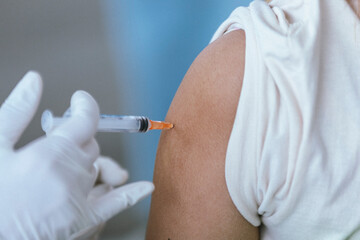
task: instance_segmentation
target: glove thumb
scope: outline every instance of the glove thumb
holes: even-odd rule
[[[104,222],[108,220],[120,212],[134,205],[141,200],[147,196],[151,194],[154,189],[153,183],[144,181],[139,182],[131,183],[112,190],[106,194],[97,199],[93,200],[91,203],[93,210],[98,217]]]

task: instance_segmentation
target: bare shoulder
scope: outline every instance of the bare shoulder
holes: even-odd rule
[[[233,204],[228,193],[225,181],[225,156],[229,137],[232,129],[238,101],[240,96],[245,62],[245,32],[238,30],[225,35],[211,44],[197,57],[188,71],[175,96],[165,119],[175,124],[175,128],[169,131],[164,131],[161,136],[157,153],[154,176],[155,190],[153,194],[146,239],[258,239],[258,229],[251,225],[242,217]]]

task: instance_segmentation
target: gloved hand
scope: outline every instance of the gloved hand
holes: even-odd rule
[[[90,192],[88,198],[90,201],[108,193],[115,187],[119,186],[123,184],[127,181],[128,177],[128,172],[120,167],[115,161],[108,157],[101,156],[95,161],[94,165],[97,173],[97,177],[96,184]],[[84,229],[83,231],[77,233],[72,236],[73,239],[90,240],[97,240],[101,232],[105,225],[105,222],[103,222],[98,225],[88,229]]]
[[[89,94],[80,91],[75,93],[71,100],[71,117],[47,136],[39,138],[20,149],[14,151],[14,146],[29,123],[37,108],[42,90],[42,82],[40,76],[34,72],[30,72],[23,78],[0,108],[0,175],[2,179],[0,183],[0,239],[72,239],[101,224],[122,210],[134,204],[142,198],[151,193],[153,189],[152,183],[144,182],[129,184],[113,190],[102,188],[93,189],[97,173],[94,163],[98,156],[99,151],[97,143],[94,138],[98,120],[99,112],[96,102]]]

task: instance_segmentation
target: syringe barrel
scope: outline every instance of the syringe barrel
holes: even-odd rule
[[[98,131],[101,132],[146,132],[148,129],[149,124],[148,122],[148,118],[140,116],[134,116],[114,115],[100,115],[100,118],[98,127]]]
[[[148,131],[149,127],[149,119],[145,117],[141,116],[134,116],[112,115],[100,115],[97,132],[144,132]],[[46,133],[50,131],[67,120],[70,114],[68,114],[63,117],[54,117],[51,111],[45,110],[42,116],[41,122],[42,128]]]

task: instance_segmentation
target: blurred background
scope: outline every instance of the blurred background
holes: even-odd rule
[[[208,43],[216,29],[235,7],[248,5],[249,1],[234,0],[216,1],[190,0],[156,1],[124,0],[76,0],[49,1],[43,0],[0,1],[0,101],[2,102],[23,75],[29,70],[37,70],[44,78],[44,90],[43,99],[37,114],[18,145],[20,147],[43,134],[40,125],[40,117],[43,110],[50,108],[56,115],[60,115],[68,108],[71,94],[78,89],[86,90],[97,99],[102,113],[129,115],[144,115],[156,120],[164,119],[168,108],[180,82],[194,59]],[[103,133],[97,135],[102,154],[113,157],[131,173],[129,181],[152,180],[153,171],[159,132],[152,132],[144,134],[125,134]],[[101,238],[105,240],[118,239],[144,239],[145,229],[150,203],[150,198],[127,210],[108,222]]]

